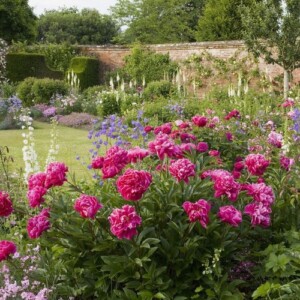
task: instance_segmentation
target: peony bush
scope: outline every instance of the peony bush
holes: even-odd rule
[[[73,297],[77,299],[176,299],[250,299],[278,293],[284,284],[289,284],[293,295],[299,260],[290,249],[300,237],[294,233],[299,226],[299,153],[296,146],[297,127],[293,132],[281,133],[271,120],[245,118],[238,110],[224,112],[223,116],[216,116],[211,110],[205,115],[197,115],[188,120],[178,120],[154,127],[144,126],[143,145],[125,143],[108,147],[106,153],[94,153],[89,166],[96,176],[93,183],[77,182],[63,162],[51,162],[44,172],[35,173],[28,177],[26,222],[27,238],[40,245],[43,264],[39,267],[40,281],[50,284],[53,299]],[[19,209],[17,201],[11,201],[9,194],[1,190],[0,197],[0,216],[8,219]],[[9,263],[18,246],[17,239],[0,241],[0,257]],[[283,106],[282,115],[292,127],[296,121],[288,115],[291,106]],[[284,245],[283,233],[289,232],[293,239]]]

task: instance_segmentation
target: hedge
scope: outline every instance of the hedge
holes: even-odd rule
[[[53,70],[47,66],[45,56],[41,54],[29,53],[8,53],[6,59],[7,57],[7,75],[8,79],[12,82],[18,82],[23,80],[28,77],[42,78],[63,79],[64,76],[62,71]]]
[[[77,76],[80,82],[80,89],[83,90],[89,87],[100,84],[99,83],[99,61],[95,58],[80,56],[82,57],[74,57],[71,61],[69,72],[73,71]]]

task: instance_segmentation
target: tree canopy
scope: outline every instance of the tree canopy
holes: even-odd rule
[[[120,26],[125,26],[126,30],[118,37],[117,41],[123,43],[129,43],[137,41],[150,44],[153,43],[180,42],[186,42],[195,41],[195,32],[200,14],[205,0],[119,0],[116,5],[112,8],[113,17],[119,22]]]
[[[242,10],[243,37],[249,50],[257,56],[262,55],[268,63],[276,63],[284,68],[285,72],[284,89],[285,93],[285,97],[287,97],[289,74],[296,68],[300,67],[300,0],[264,0],[249,7],[243,7]]]
[[[248,0],[207,0],[203,11],[203,15],[199,19],[198,25],[198,29],[196,33],[196,37],[197,41],[212,41],[237,40],[242,39],[241,15],[238,7],[242,4],[246,6],[250,6],[256,1]]]
[[[35,39],[37,33],[36,28],[36,20],[37,18],[34,14],[31,8],[28,4],[28,0],[0,0],[0,37],[9,43],[13,41],[31,41]]]
[[[52,43],[61,43],[66,42],[72,44],[103,44],[110,43],[114,37],[118,32],[118,27],[109,15],[101,15],[96,9],[84,9],[80,12],[75,8],[65,8],[60,10],[53,10],[47,11],[42,15],[40,17],[38,21],[38,41]]]

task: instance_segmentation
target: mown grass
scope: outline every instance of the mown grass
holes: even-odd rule
[[[68,166],[70,172],[76,172],[76,177],[81,179],[90,178],[91,174],[81,162],[90,162],[89,151],[93,143],[87,137],[88,133],[87,130],[77,129],[62,126],[58,126],[58,143],[60,147],[56,160],[63,162]],[[14,169],[17,170],[24,167],[22,150],[23,144],[22,130],[0,130],[0,146],[6,146],[9,148],[10,154],[14,159]],[[34,127],[35,149],[38,156],[38,160],[42,170],[45,168],[45,161],[47,157],[50,144],[51,125],[46,123],[38,122],[34,122]],[[82,159],[76,160],[77,155]]]

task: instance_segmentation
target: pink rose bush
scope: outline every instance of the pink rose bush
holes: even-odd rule
[[[0,191],[0,217],[6,217],[10,215],[13,211],[13,208],[12,203],[10,199],[8,194],[6,192],[2,191]]]
[[[195,125],[199,127],[205,127],[208,121],[207,117],[198,115],[194,115],[196,116],[192,117],[192,121],[194,124]]]
[[[75,211],[76,211],[84,218],[89,218],[94,219],[96,214],[100,208],[101,209],[103,207],[101,203],[100,204],[98,200],[96,197],[83,194],[77,199],[76,200],[74,206]]]
[[[152,175],[148,172],[142,170],[142,171],[131,169],[127,169],[123,175],[118,178],[116,183],[118,191],[122,196],[125,200],[136,201],[140,200],[149,187],[152,181]]]
[[[110,224],[110,228],[113,235],[114,235],[119,239],[126,239],[131,240],[134,236],[138,234],[137,228],[141,225],[142,221],[141,217],[137,214],[134,207],[129,205],[125,205],[121,207],[123,208],[118,209],[114,209],[111,214],[108,218]]]

